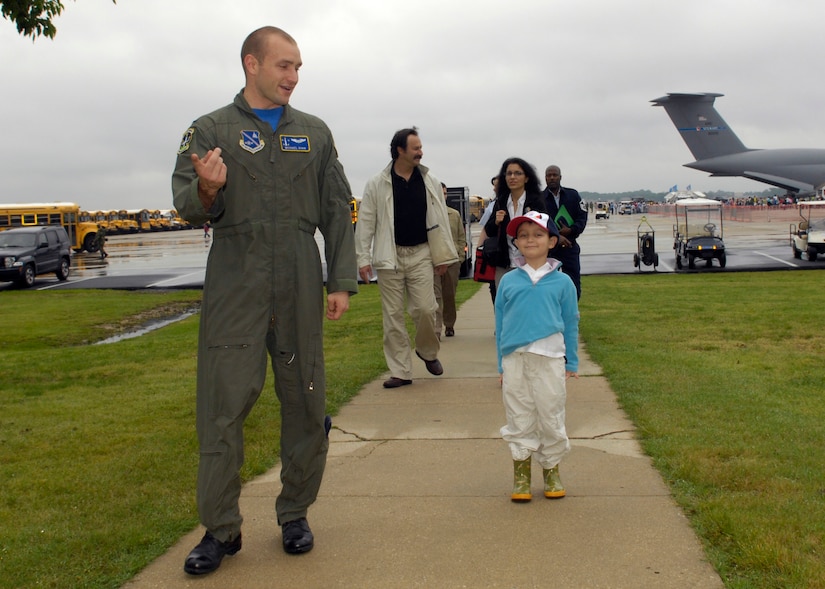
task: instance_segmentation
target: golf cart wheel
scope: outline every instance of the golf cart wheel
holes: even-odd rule
[[[817,257],[817,251],[814,247],[809,247],[807,251],[809,261],[816,261]]]
[[[682,259],[680,255],[677,255],[676,258],[676,265],[677,269],[682,269],[683,265]]]
[[[691,269],[695,269],[695,256],[688,254],[688,268]]]
[[[634,254],[633,259],[634,267],[638,268],[640,265],[640,260],[638,254]]]
[[[726,267],[726,255],[727,254],[723,253],[718,258],[721,269]]]

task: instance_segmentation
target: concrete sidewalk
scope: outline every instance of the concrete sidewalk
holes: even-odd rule
[[[568,381],[567,426],[573,450],[559,468],[568,495],[559,501],[542,497],[541,468],[534,464],[532,503],[511,503],[512,463],[507,447],[498,434],[504,418],[496,369],[493,310],[485,287],[460,308],[455,337],[443,339],[440,357],[445,369],[443,377],[431,377],[417,358],[413,386],[384,390],[381,379],[369,384],[334,418],[327,469],[319,497],[307,516],[315,536],[315,550],[296,557],[283,553],[273,505],[280,488],[278,467],[246,485],[241,499],[244,545],[237,555],[225,558],[219,571],[201,578],[187,576],[182,569],[184,558],[204,534],[202,528],[193,531],[127,584],[128,589],[189,587],[206,588],[534,588],[722,588],[722,582],[705,557],[700,544],[661,479],[634,439],[634,431],[597,365],[581,349],[580,379]]]

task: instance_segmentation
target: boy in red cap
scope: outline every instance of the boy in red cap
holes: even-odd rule
[[[519,268],[502,276],[495,301],[497,354],[499,371],[502,375],[502,392],[507,422],[501,429],[502,438],[508,442],[514,462],[514,487],[511,500],[518,502],[531,500],[531,464],[533,453],[543,468],[544,494],[546,498],[561,498],[566,494],[558,473],[559,462],[570,450],[565,424],[566,378],[578,376],[578,311],[576,287],[568,276],[560,271],[561,262],[547,256],[558,242],[559,232],[548,214],[532,211],[510,220],[507,229],[522,257],[516,260]]]

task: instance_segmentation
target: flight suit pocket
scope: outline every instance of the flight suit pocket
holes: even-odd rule
[[[208,392],[210,416],[224,418],[231,421],[243,416],[254,404],[260,394],[266,375],[266,351],[264,345],[252,342],[249,338],[229,338],[207,346],[205,381],[202,385]]]

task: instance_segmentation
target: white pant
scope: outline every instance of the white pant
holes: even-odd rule
[[[504,440],[508,442],[514,460],[525,460],[535,452],[538,462],[546,469],[556,466],[570,450],[570,444],[566,433],[565,420],[566,387],[564,358],[555,358],[524,352],[514,352],[502,358],[503,380],[502,392],[507,424],[499,430]]]

